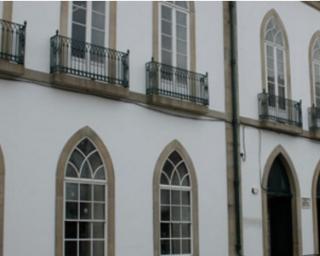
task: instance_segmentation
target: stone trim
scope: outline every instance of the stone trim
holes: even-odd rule
[[[6,20],[7,21],[12,21],[13,4],[15,2],[11,1],[3,1],[3,8],[2,19]]]
[[[63,216],[64,202],[64,176],[65,166],[71,153],[73,149],[81,139],[87,137],[94,143],[98,150],[106,167],[107,179],[107,214],[108,218],[107,223],[107,241],[105,241],[107,245],[108,256],[114,256],[115,252],[115,181],[113,165],[111,159],[110,155],[102,140],[98,136],[90,127],[86,126],[79,130],[68,140],[63,149],[58,160],[56,180],[56,204],[55,241],[55,256],[63,256],[63,228],[64,220]]]
[[[320,31],[316,31],[313,35],[310,41],[309,46],[309,67],[310,85],[310,91],[311,101],[311,105],[315,105],[315,91],[313,77],[313,62],[312,53],[314,44],[318,38],[319,40],[320,38]]]
[[[293,194],[292,201],[292,222],[293,246],[294,256],[298,256],[302,255],[302,239],[301,216],[301,205],[300,188],[297,175],[295,169],[294,165],[285,149],[279,144],[270,154],[267,160],[264,168],[262,181],[261,185],[262,209],[263,235],[263,256],[270,256],[269,226],[268,217],[267,196],[267,192],[266,190],[268,182],[269,174],[273,163],[276,158],[280,156],[284,165],[287,174],[289,178],[290,183]]]
[[[319,11],[320,11],[320,5],[319,1],[301,1],[304,3],[309,6],[314,8]]]
[[[0,147],[0,256],[3,256],[3,247],[4,229],[4,210],[5,192],[5,169],[4,156],[1,149],[1,144]]]
[[[189,61],[190,69],[191,71],[196,72],[196,29],[195,6],[195,2],[193,1],[189,1],[189,14],[190,12],[189,19],[189,37],[190,43],[189,41],[190,53]],[[159,28],[159,7],[161,2],[159,1],[153,1],[152,4],[152,11],[153,15],[152,24],[152,56],[156,62],[160,62],[160,58],[159,54],[161,49],[160,48],[159,37],[160,33]]]
[[[320,161],[319,161],[315,169],[312,181],[312,188],[311,192],[312,198],[312,205],[313,223],[313,227],[314,247],[314,253],[319,253],[319,239],[318,220],[317,215],[320,214],[317,210],[317,183],[320,177]]]
[[[291,88],[290,59],[290,55],[288,38],[287,33],[285,29],[285,27],[280,17],[275,9],[272,9],[266,13],[262,21],[260,28],[260,43],[261,63],[262,85],[262,90],[266,90],[267,92],[266,80],[267,82],[266,75],[266,67],[264,37],[265,28],[266,24],[269,20],[271,17],[275,17],[277,23],[282,30],[283,32],[285,44],[286,72],[287,81],[286,88],[287,98],[291,100]]]
[[[192,207],[192,213],[193,243],[193,251],[192,256],[199,256],[199,235],[198,212],[198,196],[197,179],[195,169],[191,159],[189,155],[186,150],[179,141],[174,140],[166,146],[160,155],[158,159],[154,170],[153,183],[153,224],[154,228],[153,232],[154,240],[154,256],[160,256],[160,230],[159,226],[160,214],[160,200],[160,180],[161,170],[165,162],[169,156],[173,151],[177,151],[183,159],[190,173],[192,188],[191,187]]]
[[[68,21],[69,7],[69,1],[61,1],[60,4],[60,22],[59,31],[62,36],[68,36],[68,25],[69,19]]]

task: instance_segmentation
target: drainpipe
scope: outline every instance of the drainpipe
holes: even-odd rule
[[[242,250],[242,216],[241,177],[240,159],[239,138],[240,125],[239,118],[238,95],[238,66],[237,43],[237,15],[236,2],[229,2],[230,19],[230,23],[231,53],[231,86],[232,108],[232,123],[233,145],[233,155],[234,177],[234,191],[235,205],[236,245],[235,243],[236,251],[236,255],[241,256],[243,255]]]

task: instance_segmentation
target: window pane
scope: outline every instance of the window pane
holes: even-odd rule
[[[178,221],[180,220],[181,212],[180,207],[176,207],[174,206],[170,208],[172,209],[172,220]]]
[[[161,179],[160,183],[163,184],[169,184],[169,180],[167,176],[166,175],[162,173],[161,175]]]
[[[187,25],[187,17],[185,13],[177,11],[176,14],[176,20],[177,24],[185,26]]]
[[[179,238],[181,236],[180,231],[181,224],[171,224],[172,236],[174,238]]]
[[[91,176],[91,171],[87,162],[86,161],[82,167],[80,177],[83,178],[89,178],[90,180]]]
[[[161,254],[163,255],[170,254],[170,240],[161,240]]]
[[[79,6],[86,7],[86,2],[84,1],[73,1],[73,5]]]
[[[191,252],[191,240],[182,240],[182,253],[185,254],[190,254]]]
[[[91,223],[89,222],[79,222],[79,230],[80,238],[91,238]]]
[[[67,222],[69,221],[65,222],[65,238],[77,238],[77,222]]]
[[[174,172],[172,179],[172,185],[180,185],[180,180],[178,176],[177,172]]]
[[[105,178],[105,172],[103,167],[101,167],[101,168],[97,170],[95,175],[95,179],[104,180]]]
[[[184,41],[187,41],[187,31],[186,27],[178,26],[176,27],[177,31],[176,30],[177,34],[177,38]]]
[[[175,204],[179,205],[180,203],[180,191],[178,191],[172,190],[171,192],[171,196],[172,202],[170,203]]]
[[[175,1],[175,4],[180,7],[185,8],[187,9],[188,7],[188,3],[185,1]]]
[[[169,161],[165,161],[167,162],[164,164],[163,170],[167,175],[170,179],[171,175],[171,174],[174,167],[172,165]]]
[[[190,221],[190,216],[191,218],[190,213],[190,207],[182,207],[182,220],[185,221]]]
[[[164,35],[162,35],[162,49],[164,49],[171,50],[172,48],[172,38]]]
[[[103,185],[94,185],[94,200],[97,201],[104,201],[105,199],[105,186]]]
[[[79,244],[79,256],[90,256],[91,246],[91,242],[87,241],[80,241]]]
[[[94,219],[104,219],[105,217],[105,204],[103,203],[95,203],[94,206]]]
[[[69,219],[77,219],[78,217],[78,203],[71,202],[67,202],[66,205],[66,218]]]
[[[85,25],[86,23],[86,10],[78,7],[76,6],[74,6],[73,9],[73,15],[72,20],[75,22],[77,22]]]
[[[181,224],[182,226],[182,237],[185,238],[190,238],[191,236],[191,229],[190,231],[191,225],[189,224]]]
[[[96,256],[104,256],[104,242],[102,241],[93,241],[93,255]]]
[[[92,187],[92,185],[88,184],[80,184],[80,200],[83,201],[81,200],[87,201],[91,201],[92,199],[91,193]]]
[[[183,179],[182,184],[184,186],[190,186],[189,175],[187,176]]]
[[[187,45],[185,41],[177,40],[177,52],[181,54],[182,55],[187,55]]]
[[[105,36],[104,32],[99,31],[94,29],[92,29],[92,36],[91,40],[92,44],[104,47],[105,45],[105,39],[104,41],[105,37]],[[102,52],[98,54],[99,55],[103,54],[102,53]]]
[[[168,51],[162,50],[161,53],[162,61],[163,63],[168,65],[172,65],[172,53]]]
[[[104,30],[105,26],[105,16],[97,13],[95,13],[93,11],[92,16],[92,26],[99,29]]]
[[[91,203],[80,203],[80,218],[83,219],[90,219],[91,217]]]
[[[84,159],[83,155],[78,151],[76,150],[74,150],[70,158],[70,162],[74,164],[77,168],[79,170],[82,163]]]
[[[75,241],[66,241],[65,244],[65,256],[77,256],[77,242]]]
[[[74,167],[70,164],[67,165],[66,176],[69,177],[78,177],[78,174],[76,169],[74,169]]]
[[[162,25],[162,33],[166,34],[170,36],[172,35],[172,23],[164,20],[163,19],[161,23]]]
[[[175,164],[179,163],[182,159],[179,154],[175,151],[169,156],[169,159]]]
[[[181,192],[182,194],[182,204],[185,205],[190,205],[190,192],[188,191],[183,191]]]
[[[172,240],[171,243],[172,249],[172,253],[175,254],[180,254],[180,242],[182,241],[178,240]]]
[[[92,9],[95,11],[97,11],[101,13],[105,13],[105,1],[92,1]]]
[[[169,238],[170,236],[170,224],[168,223],[161,223],[161,227],[160,225],[161,231],[161,238]]]
[[[171,21],[172,19],[172,13],[171,8],[162,5],[161,7],[161,11],[162,19],[165,19]]]
[[[85,139],[81,141],[77,147],[86,155],[87,155],[94,150],[95,150],[95,146],[87,139]]]
[[[94,222],[93,225],[93,238],[104,238],[104,222]]]
[[[103,164],[99,154],[100,153],[96,152],[90,156],[89,159],[90,164],[93,170],[94,171]]]
[[[72,183],[66,183],[66,200],[78,200],[78,184]]]
[[[182,178],[188,173],[186,165],[183,163],[182,163],[178,166],[178,170],[181,178]]]
[[[170,204],[170,192],[169,190],[161,189],[161,204]]]
[[[161,206],[161,220],[167,221],[170,220],[170,207],[168,206]]]

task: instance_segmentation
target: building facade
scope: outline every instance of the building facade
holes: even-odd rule
[[[319,214],[320,132],[320,99],[320,6],[316,3],[294,2],[91,2],[0,2],[0,176],[0,255],[98,256],[133,255],[246,255],[250,256],[309,255],[319,253]]]

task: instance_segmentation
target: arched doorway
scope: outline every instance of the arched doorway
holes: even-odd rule
[[[292,191],[290,185],[289,179],[284,166],[280,157],[278,156],[273,163],[269,174],[267,192],[268,215],[270,243],[270,256],[289,256],[293,255],[293,246],[292,223]]]

